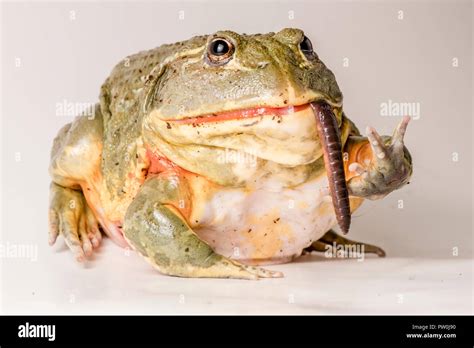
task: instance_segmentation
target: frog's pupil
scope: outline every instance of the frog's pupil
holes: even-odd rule
[[[311,41],[305,36],[303,40],[300,44],[300,49],[305,53],[311,53],[313,50]]]
[[[217,40],[213,42],[212,47],[212,54],[219,56],[225,54],[229,51],[229,46],[227,42],[223,40]]]

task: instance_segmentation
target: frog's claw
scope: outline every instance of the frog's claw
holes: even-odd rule
[[[372,199],[380,198],[397,189],[407,183],[411,176],[412,172],[412,163],[411,156],[404,145],[403,140],[410,118],[411,117],[405,116],[396,128],[392,137],[384,136],[380,136],[374,128],[368,126],[366,131],[367,135],[366,141],[368,146],[370,147],[369,151],[361,151],[367,155],[361,157],[358,162],[349,163],[348,170],[356,174],[348,182],[349,191],[351,195],[361,197]]]
[[[179,198],[181,193],[177,187],[184,185],[176,185],[176,180],[181,180],[174,176],[174,185],[167,184],[168,175],[150,177],[144,184],[128,209],[125,218],[123,227],[124,235],[130,245],[139,253],[155,268],[162,273],[174,276],[187,277],[228,278],[248,279],[271,278],[283,276],[280,272],[271,271],[258,267],[244,265],[218,254],[195,234],[181,213],[172,202]],[[168,187],[165,193],[162,187]]]
[[[66,245],[70,248],[78,262],[82,262],[93,253],[93,249],[98,247],[102,238],[98,224],[81,191],[63,187],[52,182],[50,190],[49,230],[49,245],[55,244],[58,236],[62,235],[65,241]]]
[[[361,242],[353,241],[339,235],[332,230],[329,230],[326,234],[317,241],[312,243],[309,247],[304,250],[307,252],[315,251],[320,252],[326,252],[329,247],[334,247],[334,243],[336,246],[340,245],[344,245],[353,247],[362,248],[364,254],[372,253],[377,255],[380,257],[385,257],[386,255],[385,251],[381,248],[377,246]]]
[[[189,268],[189,271],[183,274],[176,273],[177,269],[170,271],[165,271],[166,274],[187,277],[200,277],[223,278],[228,278],[252,280],[257,280],[261,278],[278,278],[283,277],[283,273],[276,271],[271,271],[260,267],[244,265],[236,261],[221,257],[212,266],[207,269],[194,268],[196,269]],[[155,266],[158,270],[163,271],[163,269]]]
[[[279,278],[283,277],[283,273],[278,271],[273,271],[265,269],[260,267],[244,265],[240,263],[233,260],[231,260],[231,262],[247,273],[248,273],[254,276],[250,278],[252,279],[267,278]]]

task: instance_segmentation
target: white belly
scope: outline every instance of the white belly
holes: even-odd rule
[[[336,220],[331,200],[327,193],[327,178],[321,177],[292,188],[274,188],[268,186],[253,190],[235,189],[225,189],[214,193],[204,206],[203,212],[193,222],[198,221],[194,227],[195,232],[221,255],[250,264],[262,264],[287,262],[301,254],[303,249],[315,241],[336,224]]]

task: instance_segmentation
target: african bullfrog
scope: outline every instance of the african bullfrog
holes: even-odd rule
[[[373,245],[351,241],[331,230],[339,223],[344,233],[349,229],[350,215],[366,199],[378,199],[407,184],[412,172],[412,159],[402,142],[409,118],[403,118],[391,137],[382,137],[370,126],[365,138],[343,111],[342,96],[334,75],[318,57],[309,38],[300,29],[284,29],[276,33],[250,35],[221,31],[131,55],[117,64],[102,86],[93,116],[81,115],[61,129],[54,141],[49,170],[52,180],[50,191],[50,245],[61,235],[79,262],[85,261],[101,243],[102,232],[123,248],[131,247],[162,274],[185,277],[214,277],[252,279],[283,276],[280,272],[263,269],[260,265],[289,262],[307,250],[323,251],[326,246],[334,243],[364,245],[366,251],[383,256],[385,251]]]

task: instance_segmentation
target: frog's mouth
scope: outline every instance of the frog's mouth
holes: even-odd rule
[[[219,113],[214,113],[201,115],[193,117],[189,117],[180,119],[171,120],[167,121],[176,124],[199,124],[213,122],[221,122],[231,120],[235,120],[251,118],[268,115],[282,116],[294,113],[308,108],[310,104],[284,107],[255,107],[251,108],[227,111]]]
[[[330,192],[337,220],[340,227],[344,234],[348,232],[350,224],[350,208],[348,192],[346,183],[342,153],[342,146],[338,121],[335,111],[339,111],[339,116],[341,116],[341,108],[330,104],[329,102],[323,100],[319,100],[301,105],[282,107],[255,107],[251,108],[213,113],[197,116],[171,120],[165,120],[172,124],[191,124],[194,126],[211,122],[220,122],[242,120],[270,115],[274,117],[283,117],[309,108],[313,111],[316,121],[316,127],[319,139],[322,146],[324,161],[329,183]]]

